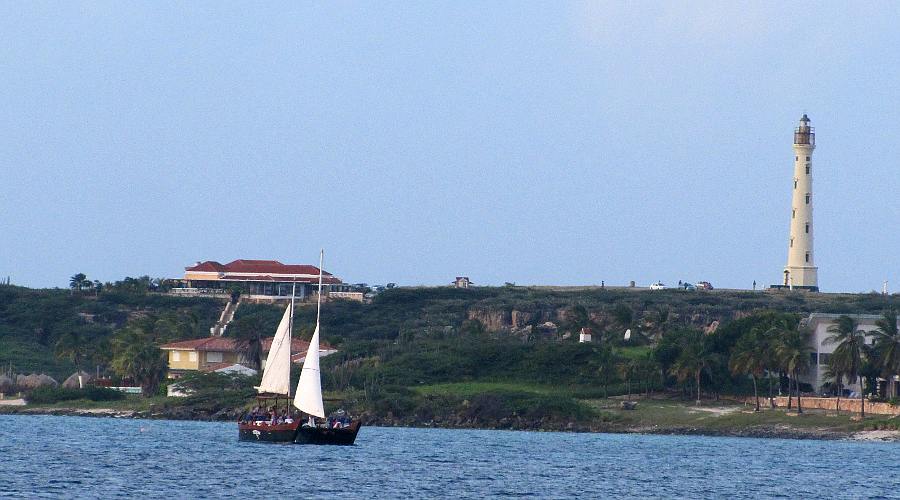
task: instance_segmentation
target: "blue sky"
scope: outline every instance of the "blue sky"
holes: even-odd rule
[[[270,258],[292,263],[315,263],[319,247],[326,248],[326,269],[353,283],[441,284],[466,274],[479,284],[616,284],[707,280],[726,288],[778,282],[786,260],[792,171],[791,131],[806,111],[817,130],[815,193],[816,262],[822,288],[828,291],[879,291],[883,280],[900,291],[897,255],[900,48],[900,3],[875,3],[575,2],[453,2],[296,3],[256,5],[214,2],[9,2],[0,4],[0,184],[0,274],[28,287],[63,286],[76,271],[106,282],[130,275],[177,276],[194,261]]]

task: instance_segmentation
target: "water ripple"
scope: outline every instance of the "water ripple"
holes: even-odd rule
[[[362,428],[356,447],[330,447],[238,443],[233,423],[179,422],[40,416],[0,416],[0,497],[55,498],[111,498],[139,496],[149,498],[234,498],[265,497],[354,498],[483,498],[487,497],[558,498],[578,497],[671,498],[753,498],[764,497],[897,498],[900,483],[889,470],[900,458],[900,448],[897,444],[710,437],[540,433],[495,431],[385,428]]]

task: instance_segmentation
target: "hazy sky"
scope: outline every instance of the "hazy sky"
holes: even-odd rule
[[[326,269],[353,283],[445,284],[464,274],[478,284],[616,284],[707,280],[723,288],[778,283],[787,255],[792,169],[792,129],[805,111],[818,131],[814,162],[816,262],[823,291],[869,291],[889,279],[891,291],[900,290],[898,215],[900,122],[900,3],[848,2],[775,3],[677,2],[412,2],[248,4],[215,2],[28,2],[0,3],[0,274],[28,287],[63,286],[76,271],[104,281],[139,275],[175,277],[196,260],[277,259],[287,263],[315,263],[320,246],[326,249]]]

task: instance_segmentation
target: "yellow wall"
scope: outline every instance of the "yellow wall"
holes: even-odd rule
[[[214,281],[219,280],[218,273],[204,272],[185,272],[184,279],[187,280],[195,280]]]
[[[202,354],[192,350],[168,350],[168,365],[169,369],[192,370],[197,370],[200,366],[200,354]],[[197,354],[197,357],[192,361],[190,361],[190,352]],[[174,356],[177,351],[180,358],[178,361],[174,361]]]
[[[238,357],[237,353],[231,352],[221,352],[222,356],[221,361],[211,361],[208,359],[210,352],[201,352],[199,354],[201,359],[201,363],[199,368],[203,368],[210,364],[214,364],[226,362],[227,363],[238,363]]]

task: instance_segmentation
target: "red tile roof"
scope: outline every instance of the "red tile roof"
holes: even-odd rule
[[[319,271],[318,267],[310,265],[289,265],[273,260],[257,260],[239,259],[223,265],[215,261],[206,261],[190,267],[186,267],[186,271],[237,273],[247,273],[263,275],[277,274],[294,275],[318,275]],[[323,276],[331,276],[331,274],[323,271]]]
[[[206,338],[174,342],[159,346],[163,349],[194,350],[201,351],[214,351],[233,352],[237,351],[235,339],[222,337],[210,337]]]
[[[214,261],[205,261],[194,266],[185,269],[189,271],[206,272],[225,272],[225,267],[221,264]]]
[[[166,350],[186,350],[209,351],[234,352],[238,351],[238,343],[236,339],[225,337],[211,337],[207,338],[175,342],[162,345],[159,348]],[[296,338],[292,338],[292,353],[304,353],[308,350],[309,342]],[[262,352],[269,352],[274,336],[261,339]],[[333,347],[324,342],[320,342],[320,350],[331,350]]]
[[[237,275],[226,273],[220,278],[221,280],[244,281],[259,281],[284,282],[311,283],[318,283],[318,271],[316,271],[316,275],[308,277],[274,277],[270,275]],[[328,275],[323,275],[323,284],[340,284],[341,280]]]

